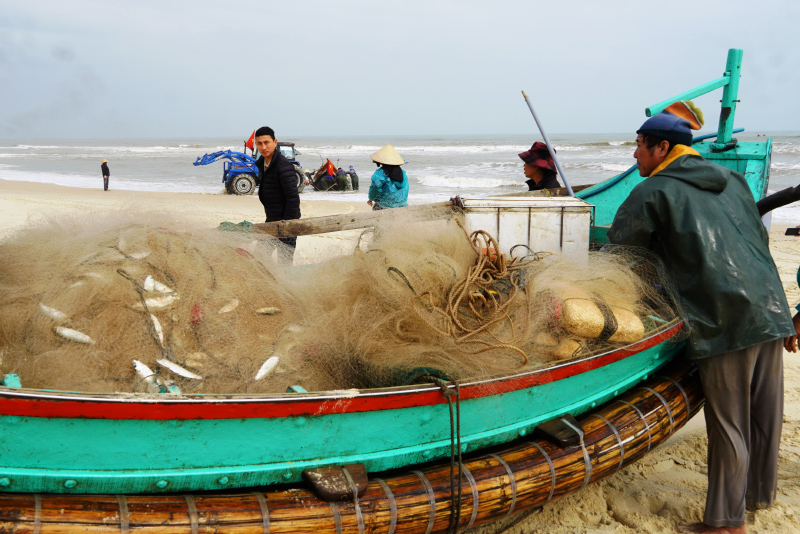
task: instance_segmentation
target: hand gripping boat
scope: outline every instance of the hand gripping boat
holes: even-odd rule
[[[684,425],[704,404],[696,369],[682,360],[682,346],[674,341],[683,324],[677,320],[662,325],[637,342],[605,353],[553,363],[519,373],[487,379],[378,389],[291,393],[267,396],[97,394],[22,389],[8,376],[0,390],[0,531],[41,533],[104,532],[326,532],[425,533],[454,531],[496,520],[540,506],[601,479],[642,457]],[[723,110],[716,142],[698,147],[704,156],[745,174],[758,200],[767,188],[771,143],[737,143],[730,139],[742,51],[732,49],[724,77],[651,108],[654,113],[674,101],[723,87]],[[604,228],[640,176],[631,171],[578,193],[595,204],[593,241],[603,242]],[[295,235],[320,231],[320,223],[293,221]],[[273,222],[262,231],[287,233],[287,228]]]

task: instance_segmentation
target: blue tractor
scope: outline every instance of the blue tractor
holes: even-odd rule
[[[204,155],[193,162],[195,166],[211,164],[219,160],[224,160],[222,183],[229,194],[244,195],[252,194],[259,185],[259,174],[256,164],[256,158],[245,153],[229,150]],[[278,142],[278,148],[282,154],[294,164],[297,181],[298,193],[304,189],[307,178],[298,161],[294,143],[286,142]]]

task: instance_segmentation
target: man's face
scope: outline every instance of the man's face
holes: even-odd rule
[[[649,177],[652,172],[666,159],[668,143],[663,142],[649,149],[644,142],[642,134],[638,134],[636,139],[637,147],[634,153],[634,157],[639,165],[639,174],[644,177]]]
[[[262,135],[255,138],[256,147],[261,155],[266,159],[271,158],[274,152],[277,145],[277,140],[273,138],[269,135]]]

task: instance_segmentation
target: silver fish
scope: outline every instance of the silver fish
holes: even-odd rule
[[[268,374],[276,367],[279,362],[279,357],[275,356],[272,356],[265,361],[255,376],[254,381],[258,381]]]
[[[160,387],[155,376],[156,373],[151,370],[148,366],[137,360],[133,360],[134,368],[136,372],[145,382],[149,393],[156,393],[160,392]]]
[[[151,314],[150,316],[153,326],[158,338],[160,343],[163,345],[164,341],[164,336],[162,327],[159,321],[155,316]]]
[[[180,298],[178,295],[173,294],[160,297],[146,298],[145,303],[149,310],[155,310],[167,308]],[[139,311],[143,311],[144,307],[141,302],[138,302],[131,307]]]
[[[222,314],[231,312],[236,309],[239,305],[239,300],[234,298],[234,299],[224,306],[217,313]]]
[[[44,304],[40,303],[39,306],[41,311],[46,315],[52,319],[56,321],[62,321],[67,320],[68,316],[62,312],[53,308],[44,305]]]
[[[142,259],[148,256],[151,253],[148,251],[142,251],[144,252],[140,252],[129,254],[130,257],[134,259]]]
[[[55,327],[56,334],[65,339],[70,341],[87,344],[95,344],[97,343],[87,335],[76,330],[58,326],[60,327]]]
[[[175,292],[170,288],[164,284],[155,280],[152,276],[148,275],[144,281],[143,288],[148,292],[171,293]]]
[[[192,372],[169,360],[165,359],[158,359],[156,362],[178,375],[188,378],[200,380],[204,378],[203,377]]]
[[[265,315],[274,315],[280,313],[281,311],[279,308],[275,307],[266,307],[255,310],[255,313]]]

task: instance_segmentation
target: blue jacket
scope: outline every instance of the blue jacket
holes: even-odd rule
[[[368,199],[379,204],[380,208],[389,208],[404,207],[408,205],[407,202],[409,190],[409,184],[406,172],[402,170],[403,178],[402,182],[394,182],[385,174],[382,168],[378,168],[372,176],[372,182],[369,191]]]

